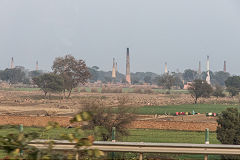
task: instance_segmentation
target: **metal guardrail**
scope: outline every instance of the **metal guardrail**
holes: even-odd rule
[[[127,152],[148,153],[161,153],[182,154],[191,154],[212,155],[240,155],[240,145],[234,145],[212,144],[192,144],[170,143],[153,143],[131,142],[113,142],[99,141],[95,141],[92,146],[88,147],[90,149],[98,149],[105,152]],[[75,150],[74,145],[76,144],[65,141],[56,141],[58,140],[54,141],[54,150],[58,150],[71,151]],[[48,140],[35,140],[30,143],[30,145],[36,147],[40,149],[45,149],[48,147],[47,144]]]

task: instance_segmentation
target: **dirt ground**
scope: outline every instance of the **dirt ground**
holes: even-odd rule
[[[116,106],[122,103],[121,101],[124,101],[125,105],[136,107],[138,106],[153,105],[153,106],[166,105],[189,104],[193,101],[190,95],[186,94],[177,94],[173,95],[161,94],[147,94],[125,93],[73,93],[70,99],[65,99],[63,100],[61,96],[57,95],[52,95],[49,99],[45,99],[42,92],[40,91],[0,91],[0,115],[26,115],[49,116],[65,116],[72,115],[78,112],[87,101],[92,100],[101,99],[102,103],[106,106]],[[200,103],[213,103],[228,104],[233,103],[238,101],[237,99],[227,98],[218,98],[220,99],[213,98],[208,99],[199,99]]]
[[[125,93],[73,93],[70,99],[62,99],[62,97],[58,95],[52,95],[49,99],[44,98],[42,91],[0,91],[0,125],[13,124],[11,125],[23,124],[27,126],[46,126],[49,120],[59,122],[63,126],[69,126],[69,119],[80,110],[87,101],[92,100],[100,99],[105,106],[117,106],[122,103],[129,106],[135,107],[149,105],[167,105],[188,104],[194,101],[189,94],[177,94],[173,95],[161,94],[147,94]],[[209,127],[211,130],[215,130],[217,126],[216,118],[206,117],[205,115],[183,116],[164,116],[158,115],[157,117],[154,115],[139,115],[136,120],[128,128],[144,128],[167,129],[192,130],[199,131]],[[237,103],[238,99],[226,98],[211,98],[209,99],[200,99],[200,102],[205,103],[213,103],[226,104]]]
[[[171,130],[175,130],[196,131],[203,131],[206,129],[204,128],[209,128],[210,131],[215,131],[217,127],[217,123],[213,120],[209,121],[189,121],[191,120],[185,121],[175,120],[155,119],[148,120],[146,119],[142,119],[138,118],[138,119],[133,121],[127,126],[128,128],[137,129],[156,129]],[[25,126],[29,126],[46,127],[50,121],[52,122],[56,122],[61,126],[63,127],[74,126],[74,124],[70,124],[69,120],[70,121],[71,117],[61,116],[63,117],[57,116],[15,116],[1,115],[0,118],[0,125],[10,125],[8,124],[14,125],[18,125],[22,124]],[[201,118],[204,118],[204,114],[203,117]]]

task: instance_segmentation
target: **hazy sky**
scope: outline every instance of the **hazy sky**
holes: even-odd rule
[[[202,70],[205,70],[206,56],[210,55],[210,66],[213,71],[223,70],[223,61],[227,60],[227,68],[230,73],[240,74],[240,0],[0,0],[0,70],[10,66],[10,59],[14,56],[15,65],[19,65],[24,66],[29,69],[34,69],[36,61],[38,59],[40,69],[51,70],[52,63],[56,56],[64,56],[67,52],[78,58],[84,59],[88,66],[98,65],[102,70],[111,70],[113,56],[118,62],[120,71],[125,73],[126,48],[130,47],[131,65],[131,72],[144,71],[151,71],[157,73],[163,73],[164,69],[164,62],[167,61],[170,71],[183,70],[187,68],[197,69],[199,60],[202,60]]]

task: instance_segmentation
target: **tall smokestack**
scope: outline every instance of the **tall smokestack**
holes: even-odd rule
[[[112,74],[112,78],[115,79],[116,77],[116,69],[115,62],[115,58],[113,58],[113,63]]]
[[[38,64],[38,61],[36,61],[36,70],[37,72],[39,68]]]
[[[208,84],[211,84],[210,69],[210,65],[209,56],[207,56],[207,75],[206,80]]]
[[[202,71],[201,73],[201,61],[199,61],[199,62],[198,75],[201,75]]]
[[[165,62],[165,68],[164,73],[167,74],[168,72],[167,66],[167,62]]]
[[[224,61],[224,72],[227,72],[226,63],[226,61]]]
[[[127,48],[126,62],[126,82],[129,84],[131,84],[131,80],[130,69],[130,61],[129,48]]]
[[[14,67],[14,60],[12,56],[11,61],[11,69],[15,68]]]

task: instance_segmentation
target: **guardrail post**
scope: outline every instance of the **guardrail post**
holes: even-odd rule
[[[143,160],[143,153],[140,153],[139,158],[139,160]]]
[[[20,124],[19,129],[19,130],[22,134],[23,130],[23,124]]]
[[[116,142],[116,138],[115,140],[116,136],[116,128],[114,127],[112,127],[112,142]]]
[[[207,127],[205,130],[205,144],[209,144],[209,129]]]
[[[207,127],[205,130],[205,144],[209,144],[209,129]],[[205,155],[204,158],[204,160],[208,160],[208,155]]]
[[[20,134],[23,133],[23,124],[20,124],[19,129]],[[23,156],[23,151],[20,147],[20,156]]]
[[[112,127],[112,142],[116,142],[116,127]],[[112,152],[112,159],[115,159],[115,154],[116,153]]]
[[[75,156],[75,159],[78,160],[79,160],[79,153],[78,150]]]

